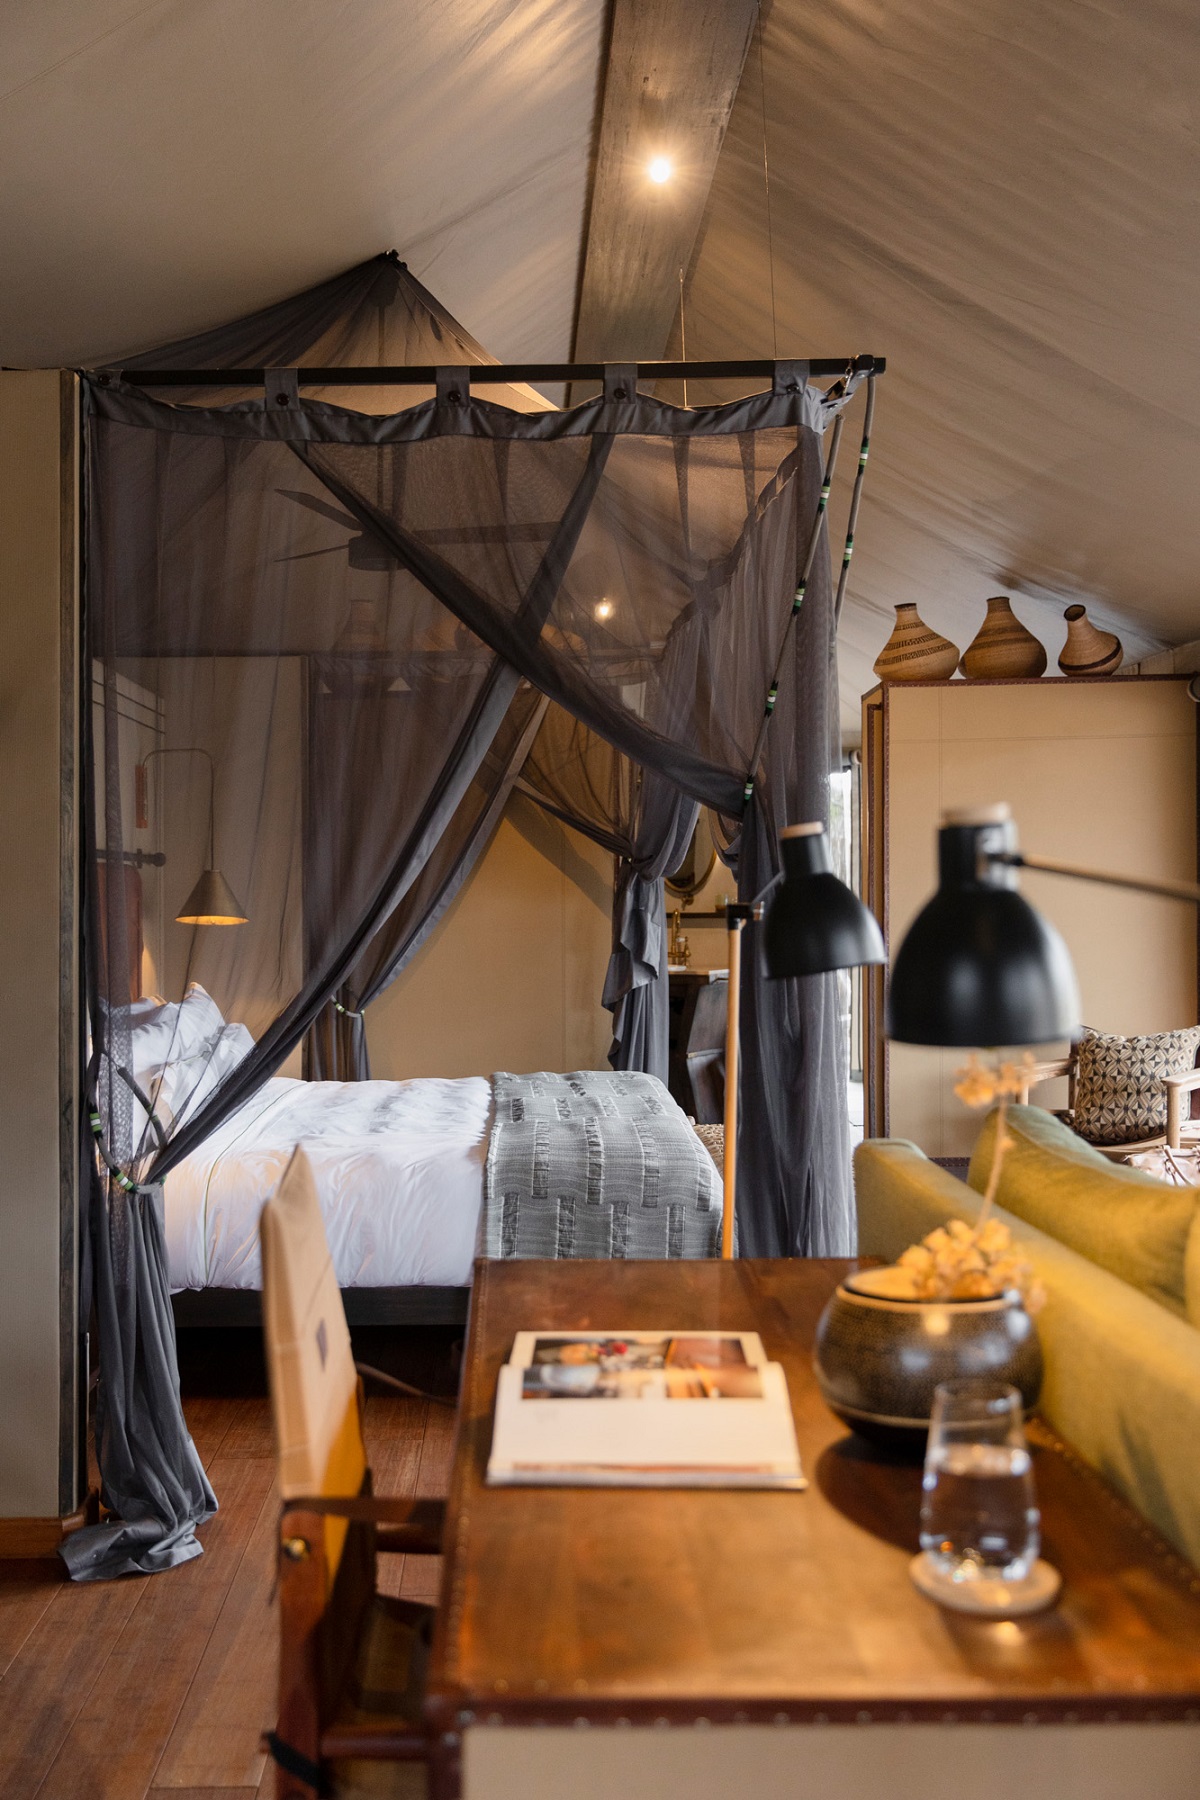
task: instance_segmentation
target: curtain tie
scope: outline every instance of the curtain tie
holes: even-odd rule
[[[604,401],[610,403],[627,403],[637,400],[637,389],[638,369],[636,363],[611,363],[604,366]]]
[[[469,376],[461,365],[438,366],[435,372],[436,378],[436,396],[438,405],[462,406],[470,399],[470,387]]]
[[[130,1193],[153,1193],[158,1184],[137,1183],[127,1174],[109,1151],[104,1141],[104,1128],[93,1077],[89,1090],[89,1125],[96,1143],[97,1152],[116,1183],[124,1191]],[[165,1135],[153,1104],[140,1085],[125,1067],[116,1065],[116,1073],[138,1100],[147,1114],[159,1149],[165,1146]]]
[[[264,405],[267,410],[290,408],[294,409],[299,406],[298,371],[294,367],[264,370]]]
[[[805,360],[777,360],[774,365],[773,384],[772,390],[774,394],[802,393],[807,385],[809,373],[809,362]]]

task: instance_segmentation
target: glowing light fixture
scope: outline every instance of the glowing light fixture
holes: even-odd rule
[[[246,916],[221,872],[210,868],[203,872],[177,917],[176,922],[181,924],[227,926],[248,922]]]
[[[647,166],[647,174],[651,182],[657,185],[664,185],[671,179],[674,172],[673,164],[670,158],[664,155],[657,155],[652,157]]]
[[[212,756],[198,745],[156,748],[135,768],[136,824],[140,830],[148,826],[147,789],[149,764],[154,758],[170,755],[199,755],[206,760],[209,775],[208,838],[208,865],[203,871],[176,918],[177,923],[186,925],[233,926],[247,922],[247,915],[220,870],[215,867],[215,772]]]
[[[612,617],[614,610],[614,604],[610,599],[604,598],[597,603],[594,609],[594,615],[597,620],[604,621]]]

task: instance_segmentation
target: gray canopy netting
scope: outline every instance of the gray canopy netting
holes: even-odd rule
[[[848,395],[808,388],[803,364],[779,364],[773,392],[693,412],[637,396],[634,370],[610,369],[602,396],[563,413],[526,390],[504,391],[505,406],[468,391],[452,364],[488,359],[392,257],[381,257],[259,316],[142,359],[144,367],[270,367],[265,398],[217,392],[218,405],[166,404],[111,376],[84,381],[86,648],[92,671],[87,962],[92,1039],[88,1077],[98,1173],[90,1237],[101,1354],[97,1446],[110,1519],[69,1539],[64,1554],[77,1579],[160,1568],[200,1553],[193,1529],[216,1505],[184,1425],[178,1390],[163,1218],[163,1179],[280,1068],[301,1054],[312,1077],[363,1078],[368,1072],[362,1012],[427,939],[488,840],[515,782],[616,856],[613,951],[603,999],[614,1010],[614,1064],[666,1074],[664,876],[681,860],[700,804],[716,812],[741,895],[753,897],[775,873],[777,832],[788,819],[825,818],[836,747],[835,608],[824,535],[822,432]],[[748,1254],[830,1254],[851,1249],[843,1062],[834,979],[745,984],[741,1247]],[[288,369],[300,364],[444,363],[433,395],[392,414],[396,389],[299,395]],[[200,874],[220,870],[226,898],[187,899]],[[190,922],[233,907],[246,921],[230,931]]]

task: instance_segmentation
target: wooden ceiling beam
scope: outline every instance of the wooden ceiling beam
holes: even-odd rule
[[[662,357],[678,310],[680,270],[688,268],[757,17],[756,0],[614,0],[574,340],[575,361],[629,361]],[[651,180],[647,168],[655,156],[670,159],[671,178],[660,185]]]

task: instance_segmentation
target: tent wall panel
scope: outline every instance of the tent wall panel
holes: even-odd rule
[[[76,1419],[80,1396],[76,1286],[78,1004],[76,910],[77,857],[78,603],[75,520],[77,486],[77,383],[68,373],[0,372],[0,769],[0,827],[10,860],[0,946],[0,984],[7,1018],[0,1049],[4,1152],[0,1191],[0,1369],[0,1548],[12,1519],[53,1519],[74,1511],[79,1495]]]

